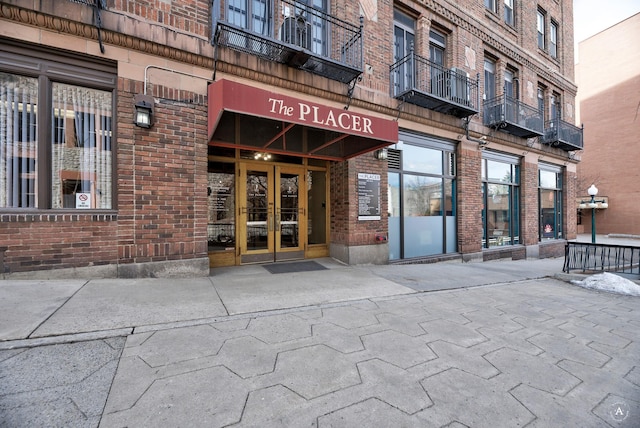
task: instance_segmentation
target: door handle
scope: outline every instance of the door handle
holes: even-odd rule
[[[273,214],[268,214],[268,229],[270,232],[274,230],[274,221]]]

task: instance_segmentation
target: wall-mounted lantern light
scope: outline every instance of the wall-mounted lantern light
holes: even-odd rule
[[[387,148],[381,148],[383,149],[376,150],[374,153],[374,157],[379,160],[386,160],[388,157],[388,153]]]
[[[134,96],[134,104],[135,108],[134,115],[134,125],[145,128],[150,128],[152,125],[153,111],[154,101],[153,97],[145,94],[138,94]]]

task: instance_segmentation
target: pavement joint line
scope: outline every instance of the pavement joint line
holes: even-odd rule
[[[128,336],[133,333],[134,328],[120,328],[111,330],[103,330],[88,332],[76,333],[52,336],[14,340],[0,342],[0,351],[5,350],[9,350],[23,348],[32,348],[42,346],[54,345],[97,340],[119,337]]]
[[[263,311],[242,313],[230,315],[182,321],[176,321],[136,326],[130,326],[117,329],[92,331],[14,340],[0,342],[0,350],[6,350],[22,348],[30,348],[40,346],[61,344],[125,336],[140,333],[146,333],[177,328],[181,328],[245,319],[253,319],[285,314],[294,314],[298,312],[347,306],[353,304],[368,302],[376,303],[382,301],[401,299],[407,297],[438,293],[448,293],[466,291],[471,289],[504,285],[511,285],[515,283],[541,279],[542,278],[532,278],[507,281],[440,290],[429,290],[386,296],[341,301]]]

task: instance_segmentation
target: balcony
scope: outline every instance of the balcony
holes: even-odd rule
[[[331,79],[346,83],[353,81],[363,73],[363,58],[362,19],[359,25],[354,25],[306,4],[305,1],[285,0],[239,2],[231,0],[213,0],[212,18],[214,35],[213,44],[254,55],[264,59],[281,63]]]
[[[524,138],[538,137],[543,135],[543,117],[542,112],[538,109],[506,95],[502,95],[486,101],[485,100],[483,108],[483,121],[484,125]]]
[[[542,138],[542,142],[566,151],[583,150],[583,127],[578,127],[557,118],[545,123],[545,127],[544,134]]]
[[[405,102],[461,118],[465,118],[478,113],[478,86],[479,76],[474,80],[470,79],[468,73],[461,69],[455,68],[447,69],[412,52],[389,67],[392,96]]]

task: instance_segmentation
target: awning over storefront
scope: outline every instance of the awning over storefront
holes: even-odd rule
[[[332,160],[343,160],[396,143],[398,139],[398,125],[396,121],[362,114],[343,109],[336,108],[226,80],[220,80],[208,85],[208,128],[209,144],[213,145]]]

